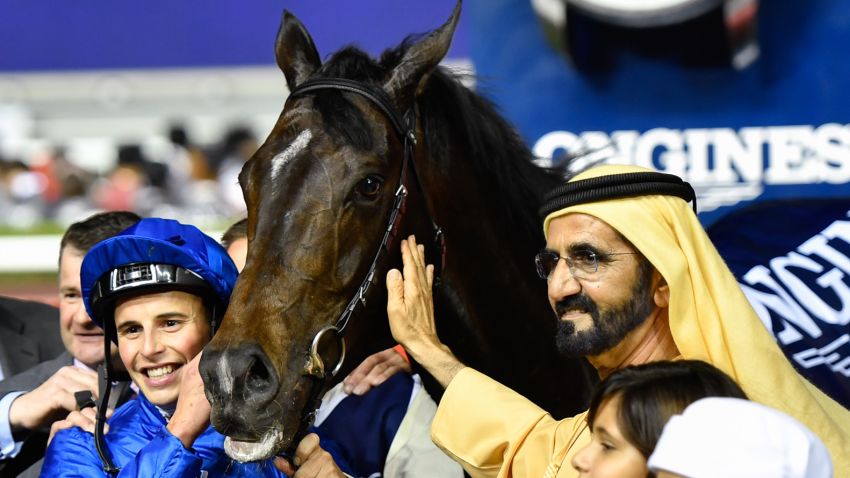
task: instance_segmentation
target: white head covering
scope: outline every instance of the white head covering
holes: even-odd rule
[[[666,425],[653,453],[648,460],[648,467],[654,472],[664,470],[692,478],[832,478],[832,464],[826,447],[815,434],[795,419],[779,411],[754,402],[735,398],[712,397],[699,400],[688,406],[682,414],[673,416]]]

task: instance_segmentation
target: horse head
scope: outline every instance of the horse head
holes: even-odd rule
[[[276,57],[291,93],[277,123],[262,146],[245,165],[239,177],[248,209],[248,256],[220,329],[205,350],[200,366],[216,429],[228,436],[225,446],[228,455],[243,462],[264,459],[291,445],[302,426],[304,410],[315,406],[315,399],[334,379],[324,380],[337,371],[347,347],[355,353],[345,360],[342,373],[354,366],[369,352],[392,344],[385,317],[386,295],[382,282],[387,270],[399,263],[398,243],[402,234],[434,235],[425,193],[413,168],[423,155],[420,126],[413,127],[414,104],[431,74],[448,50],[459,15],[460,2],[447,22],[441,27],[412,44],[396,57],[366,62],[359,51],[343,51],[323,65],[310,34],[294,16],[285,11],[276,42]],[[332,79],[323,86],[315,79]]]

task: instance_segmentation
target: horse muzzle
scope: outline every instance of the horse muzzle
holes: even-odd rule
[[[259,345],[249,343],[242,346],[221,351],[208,346],[205,350],[200,363],[199,368],[204,384],[206,396],[212,407],[211,422],[220,433],[240,441],[255,442],[262,439],[275,423],[279,422],[280,407],[274,405],[280,390],[279,376],[271,362]]]
[[[264,434],[259,441],[250,442],[248,441],[241,441],[228,436],[224,439],[224,452],[231,458],[240,462],[251,462],[264,460],[276,455],[277,453],[284,445],[281,444],[283,437],[282,431],[276,429],[272,429]]]
[[[272,457],[280,451],[294,448],[311,423],[325,384],[324,378],[329,372],[326,367],[332,367],[331,372],[336,372],[344,354],[344,346],[335,333],[319,333],[314,339],[306,360],[297,372],[281,378],[263,350],[258,345],[246,344],[220,351],[208,346],[205,350],[199,368],[204,382],[206,395],[212,407],[211,424],[226,437],[225,452],[236,461],[256,461]],[[320,353],[327,348],[326,342],[339,354]]]
[[[279,377],[272,363],[259,345],[255,343],[248,343],[240,346],[221,351],[209,346],[205,349],[199,367],[207,396],[211,403],[222,403],[246,401],[246,405],[263,406],[274,399],[279,387]]]

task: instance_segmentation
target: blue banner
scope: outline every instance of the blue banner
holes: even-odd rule
[[[741,284],[745,293],[766,326],[774,335],[792,364],[805,376],[846,407],[850,408],[850,287],[850,198],[825,200],[807,199],[762,202],[727,215],[709,228],[709,235]]]
[[[615,43],[609,36],[624,35],[623,30],[599,25],[572,33],[573,56],[550,45],[529,0],[469,0],[465,13],[470,16],[470,49],[479,79],[479,88],[499,105],[538,155],[547,160],[582,151],[605,148],[608,161],[644,165],[683,176],[695,186],[700,197],[702,222],[710,224],[735,208],[759,200],[806,197],[845,197],[850,195],[850,103],[846,93],[850,88],[850,37],[850,3],[827,0],[793,0],[759,3],[757,17],[758,57],[741,71],[728,64],[690,65],[694,58],[666,56]],[[593,64],[592,55],[606,55],[603,67],[582,71],[575,67],[578,61]],[[651,45],[663,53],[665,45]]]
[[[353,41],[370,53],[376,54],[399,43],[407,34],[431,31],[447,20],[454,5],[454,0],[364,0],[353,2],[346,0],[299,1],[255,0],[244,2],[217,0],[155,0],[132,2],[103,0],[59,1],[4,0],[0,5],[0,72],[107,69],[274,65],[274,42],[283,10],[288,9],[300,19],[311,33],[322,57]],[[467,57],[466,22],[461,19],[449,57]]]

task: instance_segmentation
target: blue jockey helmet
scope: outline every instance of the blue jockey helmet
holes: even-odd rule
[[[84,257],[81,268],[81,287],[86,310],[94,322],[105,330],[108,339],[117,344],[113,315],[117,299],[126,296],[178,290],[196,295],[212,306],[210,317],[213,332],[227,308],[238,273],[236,267],[224,248],[217,242],[193,226],[182,224],[175,220],[155,218],[145,218],[117,235],[96,244]]]

